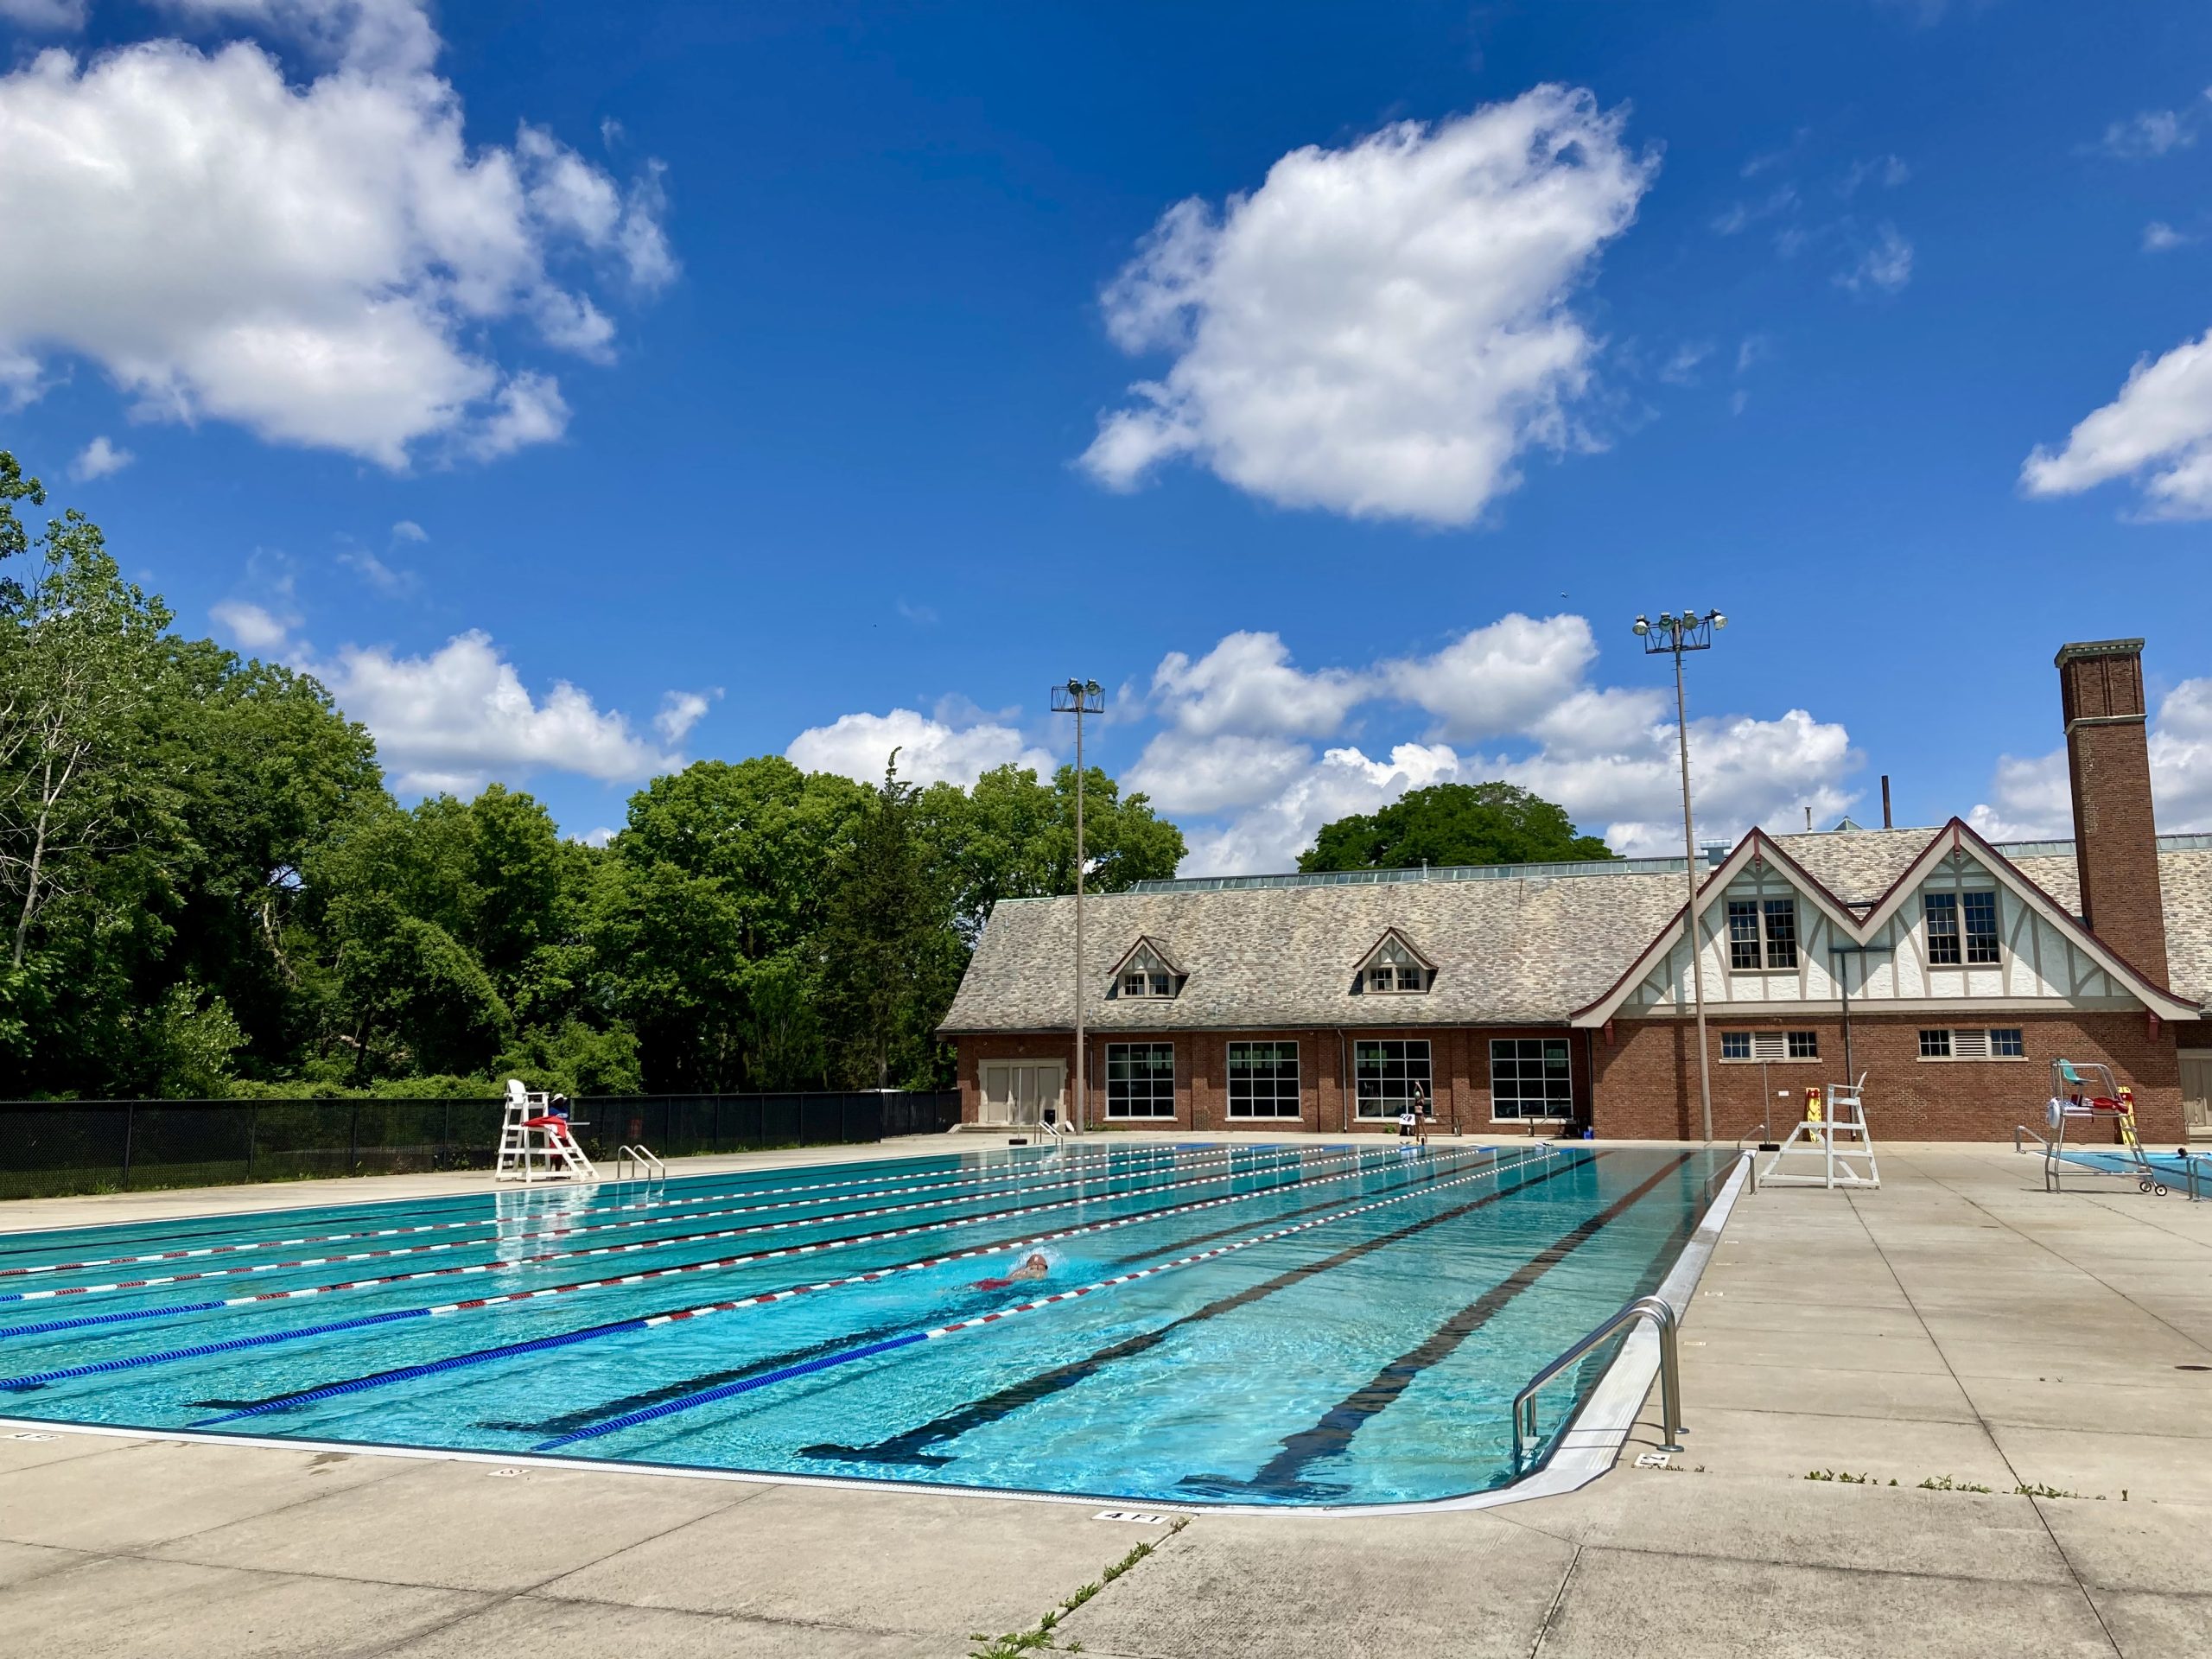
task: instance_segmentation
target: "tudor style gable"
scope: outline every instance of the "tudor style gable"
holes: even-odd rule
[[[1113,967],[1108,996],[1118,1000],[1171,1000],[1179,995],[1188,976],[1162,944],[1148,936],[1140,936]]]
[[[1870,902],[1845,904],[1763,831],[1753,830],[1705,880],[1698,894],[1698,943],[1707,1013],[1820,1011],[1840,1007],[1845,995],[1867,1013],[1927,1011],[1961,1004],[2030,1010],[2145,1008],[2164,1019],[2196,1019],[2196,1007],[2137,972],[1961,819],[1935,833],[1885,893]],[[1608,994],[1575,1015],[1576,1025],[1602,1025],[1616,1018],[1678,1015],[1693,1001],[1689,953],[1679,910]]]
[[[1414,995],[1427,993],[1433,981],[1437,967],[1395,925],[1386,930],[1357,964],[1353,988],[1357,995]]]

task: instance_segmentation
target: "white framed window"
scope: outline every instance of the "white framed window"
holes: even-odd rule
[[[1567,1119],[1573,1116],[1570,1046],[1567,1038],[1492,1039],[1491,1045],[1491,1116],[1495,1119]]]
[[[1404,994],[1425,992],[1429,987],[1429,968],[1394,931],[1386,935],[1363,965],[1361,972],[1363,990],[1371,994]]]
[[[1919,1033],[1919,1058],[1924,1061],[1951,1061],[2025,1059],[2024,1029],[2020,1028],[1922,1028]]]
[[[1795,898],[1728,899],[1726,903],[1731,971],[1745,972],[1795,970],[1798,965],[1797,928]]]
[[[1721,1034],[1721,1058],[1724,1061],[1779,1063],[1819,1059],[1818,1033],[1811,1031],[1724,1031]]]
[[[1175,1071],[1173,1044],[1167,1042],[1110,1043],[1106,1046],[1106,1116],[1110,1119],[1173,1117],[1175,1111]]]
[[[1300,1114],[1298,1043],[1290,1040],[1233,1041],[1227,1045],[1228,1116],[1232,1118],[1298,1117]]]
[[[1429,1039],[1357,1039],[1353,1048],[1357,1115],[1363,1118],[1395,1118],[1408,1103],[1418,1101],[1424,1114],[1433,1110],[1433,1097]]]
[[[1117,995],[1123,999],[1166,1000],[1174,997],[1179,992],[1180,976],[1148,943],[1141,942],[1124,959],[1117,971],[1116,984]]]
[[[1991,890],[1972,890],[1961,893],[1927,893],[1923,895],[1929,964],[1933,966],[1996,965],[2001,962],[1997,894]]]

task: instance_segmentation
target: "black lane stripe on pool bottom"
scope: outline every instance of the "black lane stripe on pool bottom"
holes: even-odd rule
[[[1152,1351],[1179,1330],[1239,1309],[1414,1236],[1529,1190],[1606,1155],[1603,1150],[1580,1159],[1567,1154],[1554,1154],[1533,1178],[1287,1270],[1268,1280],[1224,1296],[1166,1324],[1103,1347],[1088,1356],[1026,1378],[915,1428],[864,1447],[823,1443],[798,1449],[799,1456],[816,1459],[938,1467],[956,1460],[955,1457],[927,1452],[927,1446],[951,1440],[1083,1382],[1116,1362]]]
[[[335,1382],[311,1385],[254,1401],[205,1403],[228,1406],[227,1414],[199,1426],[210,1427],[238,1417],[305,1405],[392,1383],[572,1344],[645,1326],[678,1310],[662,1309],[659,1313],[630,1316],[543,1337],[525,1338],[354,1376]],[[1052,1238],[1139,1225],[1187,1211],[1193,1206],[1180,1205],[1104,1220],[1046,1236]],[[1037,1234],[1027,1233],[968,1247],[943,1260],[976,1258],[1041,1241]],[[1304,1179],[1294,1179],[1203,1203],[1206,1206],[1247,1201],[1310,1185]],[[1333,1182],[1399,1166],[1394,1160],[1367,1165],[1320,1180]],[[800,1284],[752,1294],[745,1301],[773,1302],[809,1288]],[[940,1223],[927,1227],[859,1235],[852,1242],[871,1242],[938,1229]],[[913,1268],[912,1262],[868,1270],[870,1278],[887,1278]],[[1465,1165],[1449,1165],[1406,1187],[1426,1185],[1465,1168]],[[378,1320],[423,1316],[430,1310],[416,1308],[374,1317]],[[152,1362],[179,1357],[167,1354],[149,1357]],[[0,1380],[0,1389],[13,1387],[10,1381]],[[771,1258],[766,1255],[746,1259],[755,1262]],[[319,1326],[302,1334],[321,1334]],[[1322,1209],[1344,1203],[1341,1198]]]
[[[558,1435],[616,1416],[825,1356],[852,1346],[885,1338],[912,1328],[912,1314],[748,1362],[743,1366],[709,1372],[537,1422],[488,1421],[475,1425],[483,1429]],[[1109,1258],[1101,1265],[1115,1272],[1157,1257],[1199,1248],[1249,1230],[1253,1218],[1247,1217],[1222,1227],[1173,1242]],[[980,1294],[944,1313],[946,1322],[972,1316],[1001,1298],[1001,1292]],[[1295,1221],[1343,1205],[1344,1198],[1339,1196],[1286,1211],[1270,1219],[1280,1222]],[[1377,1187],[1374,1195],[1384,1195],[1431,1183],[1446,1173],[1439,1170],[1418,1180]],[[1405,1166],[1402,1164],[1377,1166],[1376,1173]],[[205,1407],[251,1402],[206,1402]]]
[[[1360,1428],[1400,1399],[1425,1370],[1446,1358],[1511,1302],[1681,1168],[1692,1154],[1685,1152],[1601,1211],[1559,1237],[1437,1326],[1423,1342],[1389,1362],[1370,1380],[1332,1408],[1310,1427],[1282,1439],[1281,1450],[1247,1481],[1223,1476],[1189,1476],[1178,1484],[1188,1489],[1216,1495],[1246,1493],[1279,1499],[1341,1497],[1349,1488],[1307,1483],[1304,1472],[1313,1463],[1346,1452]]]

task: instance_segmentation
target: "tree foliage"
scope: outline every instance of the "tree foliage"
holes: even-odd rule
[[[968,789],[904,782],[892,756],[876,790],[775,757],[698,763],[640,788],[607,848],[569,842],[535,798],[494,785],[470,801],[442,795],[404,808],[388,793],[371,739],[311,677],[174,633],[167,607],[124,579],[96,524],[67,511],[35,530],[18,512],[45,505],[44,489],[0,450],[0,1097],[485,1092],[508,1074],[574,1094],[943,1084],[950,1053],[933,1035],[993,903],[1072,889],[1075,775],[1001,767]],[[1097,891],[1173,873],[1185,849],[1179,830],[1094,768],[1084,779],[1088,884]]]
[[[1442,866],[1586,861],[1612,856],[1602,838],[1579,834],[1564,809],[1519,787],[1498,781],[1476,785],[1445,784],[1413,791],[1374,813],[1348,817],[1324,825],[1313,849],[1300,857],[1300,869],[1311,872]]]

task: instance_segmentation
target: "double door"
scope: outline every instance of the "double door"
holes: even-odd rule
[[[986,1061],[981,1065],[982,1122],[993,1125],[1033,1128],[1040,1124],[1048,1108],[1060,1122],[1067,1120],[1065,1085],[1065,1065],[1058,1061]]]

